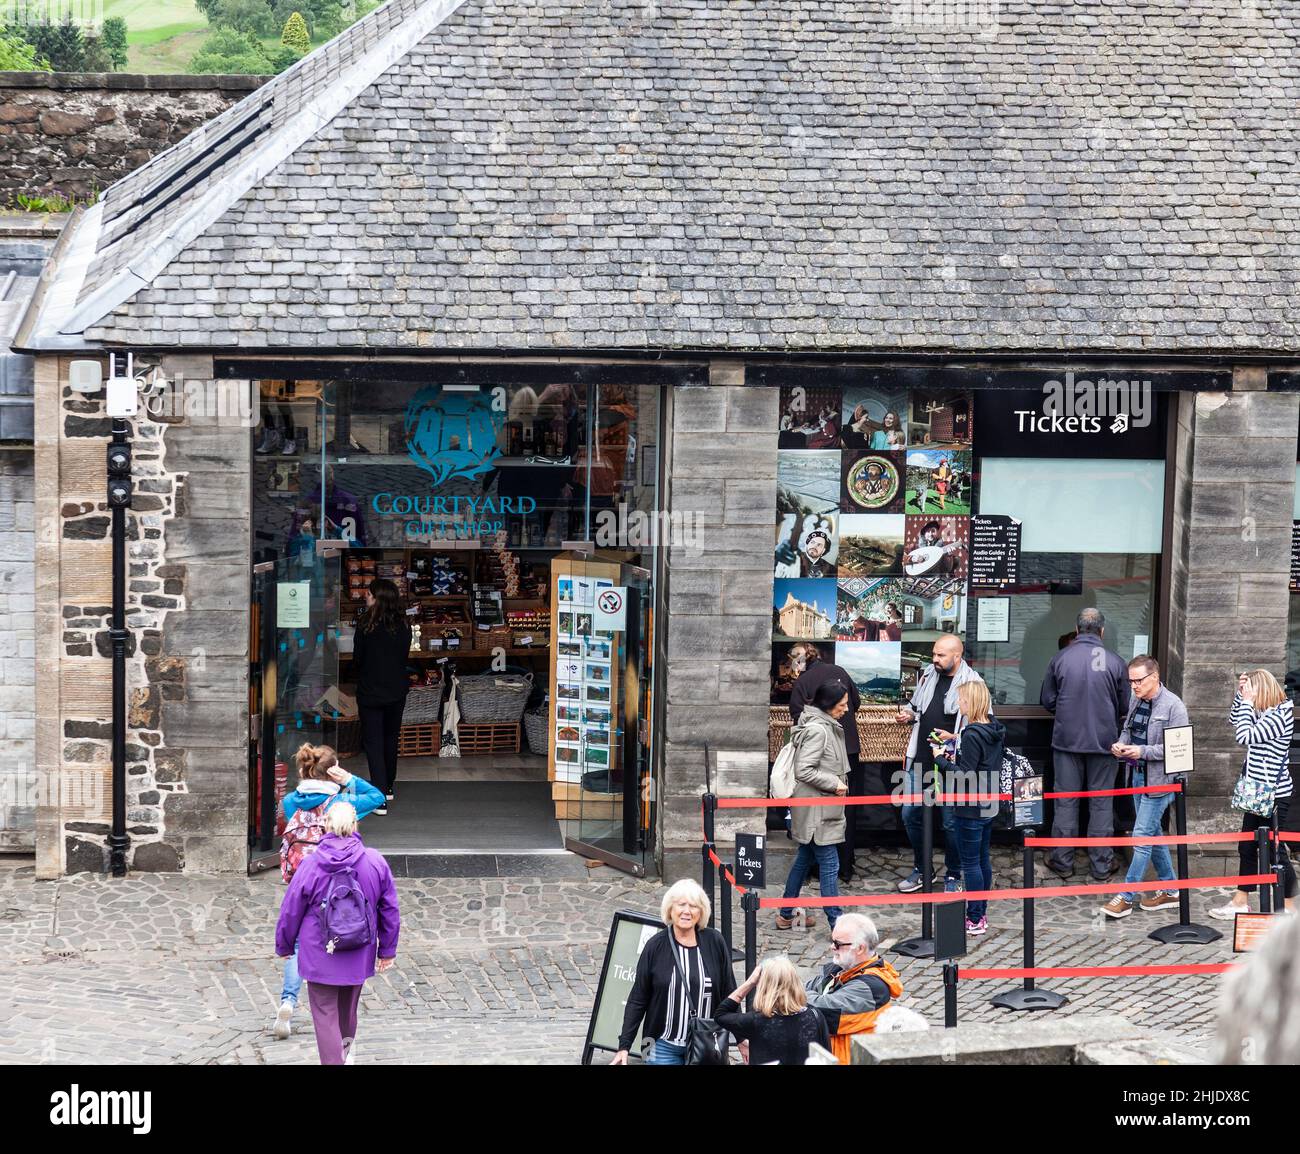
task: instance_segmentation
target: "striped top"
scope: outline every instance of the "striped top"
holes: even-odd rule
[[[704,966],[701,951],[698,947],[684,947],[670,932],[671,946],[676,960],[669,983],[666,1027],[661,1037],[664,1042],[676,1045],[685,1045],[688,1040],[688,1030],[693,1008],[695,1017],[711,1018],[713,1010],[713,983]],[[684,989],[681,980],[683,971],[688,977],[689,989]]]
[[[1243,775],[1259,783],[1276,786],[1275,798],[1279,800],[1291,797],[1293,785],[1288,765],[1293,728],[1293,704],[1290,698],[1260,714],[1238,693],[1234,698],[1230,714],[1237,743],[1247,747]]]

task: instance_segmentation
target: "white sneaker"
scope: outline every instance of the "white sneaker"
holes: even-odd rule
[[[273,1029],[274,1036],[280,1040],[286,1039],[290,1036],[292,1028],[291,1021],[294,1010],[294,1004],[286,999],[281,1003],[277,1013]]]
[[[348,1047],[348,1052],[345,1058],[344,1065],[350,1066],[354,1065],[355,1043],[354,1043]]]
[[[1239,906],[1229,902],[1221,906],[1210,908],[1207,912],[1208,916],[1221,920],[1234,920],[1237,914],[1249,912],[1249,906]]]

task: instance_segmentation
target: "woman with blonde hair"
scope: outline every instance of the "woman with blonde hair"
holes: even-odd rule
[[[392,967],[401,928],[396,888],[389,864],[379,851],[365,847],[356,833],[358,817],[353,805],[341,800],[329,808],[325,819],[326,833],[315,852],[306,858],[295,874],[282,905],[275,935],[276,953],[283,958],[298,948],[300,973],[306,980],[321,1065],[350,1064],[362,989],[367,979]]]
[[[738,989],[722,1002],[715,1016],[718,1024],[749,1045],[749,1064],[803,1065],[807,1062],[810,1044],[816,1043],[826,1049],[830,1048],[829,1030],[821,1013],[808,1005],[806,991],[794,964],[783,955],[762,962]],[[753,1012],[742,1012],[741,1005],[751,991],[755,991]]]
[[[703,888],[691,879],[682,879],[667,889],[661,904],[661,918],[667,927],[645,942],[638,960],[632,988],[627,998],[619,1048],[611,1064],[626,1065],[633,1040],[640,1028],[644,1042],[651,1047],[647,1064],[685,1065],[691,1018],[711,1019],[719,1002],[736,988],[730,952],[720,932],[708,927],[712,906]]]
[[[1285,823],[1293,789],[1289,766],[1289,755],[1294,723],[1293,704],[1273,674],[1262,668],[1240,674],[1230,713],[1236,741],[1247,749],[1242,771],[1233,794],[1233,806],[1243,811],[1242,832],[1252,833],[1261,826],[1272,826],[1275,815],[1279,828]],[[1284,842],[1277,842],[1274,849],[1283,874],[1286,911],[1293,911],[1297,877]],[[1248,895],[1256,886],[1240,886],[1228,903],[1208,910],[1211,917],[1229,921],[1248,909]],[[1256,849],[1253,841],[1238,842],[1240,873],[1246,875],[1257,873]]]
[[[954,797],[954,829],[961,861],[964,890],[970,893],[983,892],[993,888],[991,857],[991,833],[993,821],[997,814],[1001,764],[1004,752],[1006,731],[1003,725],[991,716],[991,698],[986,684],[981,680],[967,681],[956,689],[959,714],[966,719],[966,725],[956,737],[956,757],[954,762],[936,754],[934,763],[944,774],[944,793]],[[966,931],[969,936],[980,936],[987,932],[987,899],[967,901]],[[996,800],[978,801],[980,795],[993,796]]]
[[[290,883],[303,860],[316,850],[325,835],[326,815],[335,802],[347,801],[359,819],[383,806],[384,796],[376,787],[340,767],[335,751],[329,746],[303,743],[294,756],[300,777],[297,788],[283,798],[281,804],[287,823],[280,850],[282,878]],[[276,1039],[288,1039],[292,1030],[292,1018],[301,991],[302,981],[297,964],[297,947],[285,961],[280,1003],[272,1030]]]

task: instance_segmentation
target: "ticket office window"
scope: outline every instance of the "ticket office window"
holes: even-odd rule
[[[1165,461],[1144,459],[1051,459],[987,457],[980,462],[978,506],[980,513],[1009,515],[1023,521],[1019,584],[1000,592],[1010,599],[1008,641],[980,640],[977,612],[968,613],[968,658],[988,683],[995,705],[1037,706],[1044,673],[1053,656],[1074,637],[1077,613],[1088,606],[1099,609],[1106,617],[1105,645],[1126,659],[1155,651],[1159,639],[1157,614],[1164,521]]]

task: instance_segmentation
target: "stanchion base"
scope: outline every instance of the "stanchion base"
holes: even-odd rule
[[[1176,923],[1156,930],[1148,935],[1149,939],[1166,944],[1207,944],[1220,939],[1224,935],[1211,927],[1194,923],[1187,925]]]
[[[933,938],[919,938],[909,939],[895,945],[890,952],[909,958],[933,958],[935,946]]]
[[[1047,990],[1037,988],[1031,989],[1018,987],[996,995],[990,1000],[992,1005],[1001,1008],[1022,1011],[1053,1010],[1065,1004],[1069,1000],[1066,996]]]

